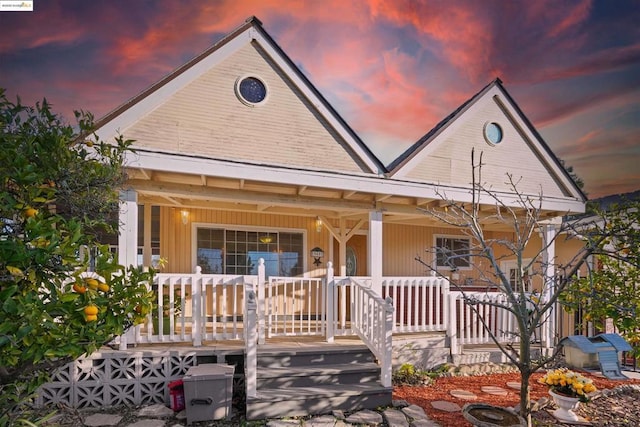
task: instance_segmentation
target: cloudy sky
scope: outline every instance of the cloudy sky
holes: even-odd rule
[[[0,83],[12,100],[17,94],[28,105],[44,97],[71,122],[73,110],[84,109],[99,118],[202,51],[254,14],[275,40],[383,162],[388,163],[481,88],[498,76],[553,151],[585,181],[585,190],[591,198],[640,189],[640,2],[633,0],[538,0],[534,1],[498,0],[306,0],[134,0],[34,0],[34,12],[0,12]]]

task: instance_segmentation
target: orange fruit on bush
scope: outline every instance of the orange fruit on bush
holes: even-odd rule
[[[100,282],[98,285],[98,290],[105,292],[108,292],[110,289],[109,285],[108,285],[105,283]]]
[[[98,288],[99,283],[96,279],[92,278],[85,278],[84,280],[88,287],[95,290],[96,289]]]
[[[87,289],[83,286],[77,283],[74,283],[73,288],[74,291],[80,294],[84,294],[85,293]]]
[[[97,321],[97,315],[86,315],[86,322],[92,322]]]
[[[84,310],[85,315],[90,316],[97,316],[98,312],[98,307],[94,305],[89,305],[85,307]]]
[[[31,207],[27,208],[22,211],[24,217],[26,218],[30,218],[35,216],[38,212],[37,210]]]

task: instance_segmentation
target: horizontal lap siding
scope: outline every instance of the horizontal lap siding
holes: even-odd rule
[[[339,135],[314,111],[315,107],[302,97],[281,72],[254,46],[249,44],[176,92],[163,104],[122,132],[126,137],[136,140],[136,146],[155,148],[187,154],[203,155],[216,158],[272,164],[352,172],[363,172],[363,168]],[[266,83],[268,94],[264,103],[256,106],[248,106],[240,102],[235,92],[236,80],[246,76],[257,76]]]

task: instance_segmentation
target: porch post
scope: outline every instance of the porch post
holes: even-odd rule
[[[549,301],[555,291],[555,239],[557,232],[555,225],[552,224],[548,225],[544,225],[542,231],[542,243],[544,249],[542,255],[544,280],[543,295],[543,301]],[[550,308],[544,327],[542,329],[542,335],[541,340],[543,348],[552,348],[554,345],[554,336],[556,320],[556,305]]]
[[[202,318],[203,311],[202,306],[202,269],[200,266],[196,266],[191,285],[192,287],[192,322],[193,328],[192,335],[194,347],[200,347],[202,344],[202,337],[203,333],[202,328],[205,323]]]
[[[129,189],[120,192],[119,228],[118,247],[118,262],[126,267],[132,265],[137,266],[138,227],[138,212],[137,195],[136,191]]]
[[[383,213],[380,211],[369,211],[369,227],[368,250],[368,267],[372,282],[372,289],[380,296],[382,295],[383,255],[382,247],[383,241]]]
[[[247,290],[246,308],[245,311],[247,315],[246,326],[247,326],[246,337],[246,365],[245,369],[246,383],[246,393],[247,397],[256,397],[257,393],[257,336],[256,329],[257,323],[256,314],[258,305],[256,302],[254,290]]]
[[[133,266],[137,266],[138,227],[138,216],[137,193],[130,189],[121,191],[119,195],[119,223],[118,250],[118,262],[126,267]],[[135,326],[127,330],[120,338],[119,350],[126,350],[128,341],[131,340],[135,342]]]
[[[265,322],[266,310],[266,302],[265,289],[266,283],[265,262],[263,257],[258,260],[257,292],[257,312],[258,334],[258,344],[262,345],[265,344],[265,328],[266,320]]]
[[[330,343],[334,342],[335,328],[336,298],[335,300],[335,285],[333,263],[331,262],[327,262],[326,291],[326,321],[327,325],[326,330],[327,331],[326,340]]]

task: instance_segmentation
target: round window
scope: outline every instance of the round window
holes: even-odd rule
[[[490,122],[485,125],[484,130],[484,135],[486,142],[492,145],[497,145],[502,141],[503,137],[503,131],[501,126],[494,122]]]
[[[236,85],[236,91],[242,101],[250,105],[258,104],[264,101],[267,95],[267,88],[263,81],[255,77],[244,77],[239,80]]]

